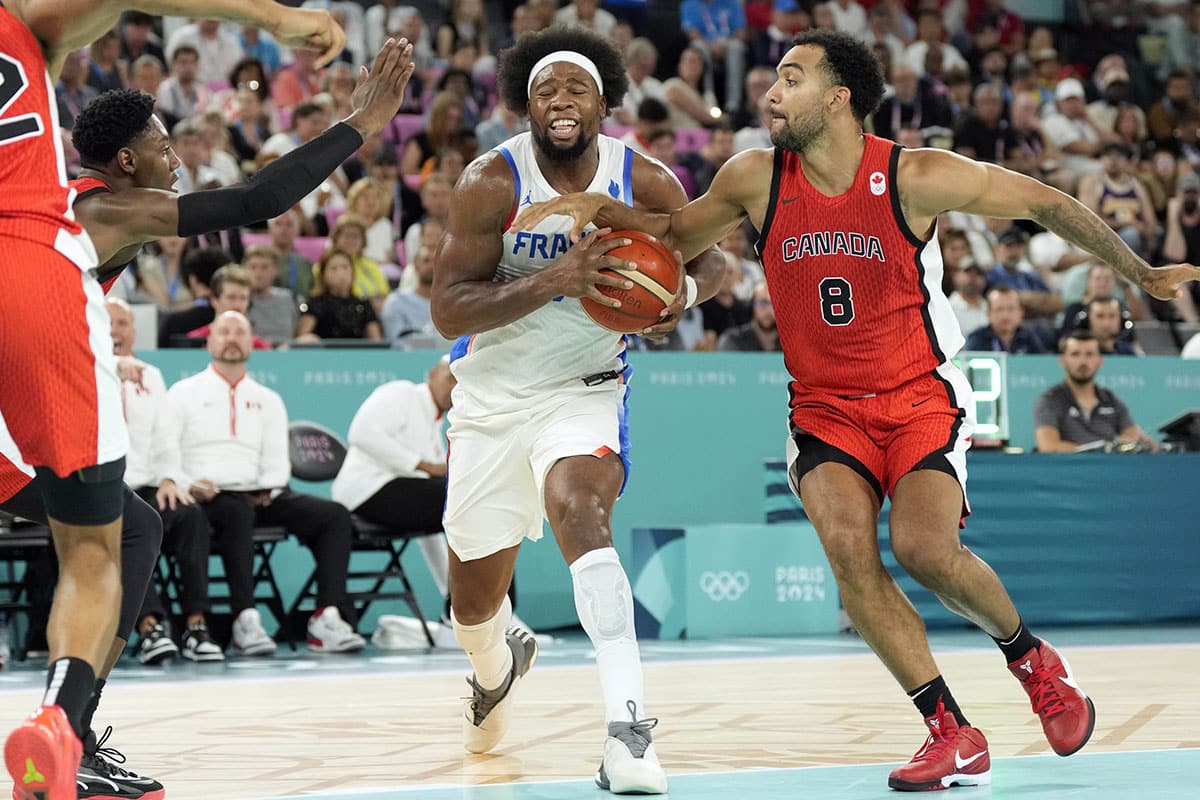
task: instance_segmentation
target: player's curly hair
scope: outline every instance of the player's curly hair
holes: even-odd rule
[[[628,88],[628,81],[622,57],[618,49],[606,39],[586,29],[578,27],[555,26],[522,36],[515,45],[499,53],[497,83],[501,101],[514,113],[525,117],[527,110],[529,73],[539,60],[550,53],[561,50],[575,51],[587,57],[595,64],[604,86],[603,95],[610,111],[620,107]]]
[[[825,29],[812,29],[799,33],[793,40],[793,46],[808,45],[821,47],[825,52],[821,65],[828,73],[834,85],[845,86],[851,91],[850,105],[853,114],[860,123],[877,109],[883,97],[885,86],[880,63],[870,48],[863,42],[847,33]]]
[[[150,128],[150,120],[154,113],[155,99],[152,95],[136,90],[121,90],[106,91],[92,100],[76,118],[72,133],[74,148],[79,151],[82,167],[101,167],[108,164],[116,155],[121,148],[129,146]]]

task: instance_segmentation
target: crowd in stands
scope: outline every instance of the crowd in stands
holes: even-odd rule
[[[1129,246],[1152,263],[1200,262],[1200,106],[1195,99],[1200,38],[1200,2],[1083,3],[1083,20],[1024,20],[1001,0],[536,0],[308,0],[307,5],[329,6],[348,32],[347,48],[331,66],[317,69],[311,52],[291,51],[254,28],[128,12],[117,28],[67,60],[56,92],[65,142],[74,117],[101,91],[130,86],[153,94],[181,162],[178,192],[239,182],[347,115],[358,69],[390,34],[415,41],[416,71],[399,116],[293,210],[252,230],[234,230],[188,240],[161,240],[144,251],[116,288],[117,296],[159,308],[161,346],[197,345],[220,304],[209,283],[217,268],[238,263],[251,275],[247,312],[261,341],[273,347],[370,341],[378,346],[446,348],[428,317],[430,280],[454,182],[468,162],[528,125],[496,101],[496,54],[521,35],[555,24],[583,25],[610,37],[624,52],[631,86],[624,104],[611,112],[604,130],[670,166],[691,198],[705,192],[719,166],[742,149],[769,146],[767,92],[794,33],[813,27],[837,27],[871,43],[884,69],[889,90],[867,129],[909,147],[939,146],[1032,175],[1073,194],[1101,215]],[[1153,300],[1108,271],[1108,280],[1089,277],[1105,268],[1066,242],[1023,221],[987,220],[949,212],[937,225],[947,268],[943,287],[972,346],[1017,353],[1054,351],[1062,334],[1080,326],[1092,328],[1106,353],[1140,353],[1135,329],[1158,330],[1149,352],[1177,352],[1200,321],[1195,294],[1169,302]],[[634,347],[653,349],[778,349],[750,227],[721,243],[731,261],[727,285],[664,341],[634,341]],[[1116,308],[1116,338],[1100,331],[1107,325]]]

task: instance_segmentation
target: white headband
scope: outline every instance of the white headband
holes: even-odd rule
[[[550,53],[539,60],[530,71],[527,88],[527,94],[532,96],[532,90],[535,77],[548,65],[558,62],[565,62],[574,64],[585,70],[593,79],[601,95],[603,95],[604,87],[597,68],[593,61],[576,51],[561,50]]]

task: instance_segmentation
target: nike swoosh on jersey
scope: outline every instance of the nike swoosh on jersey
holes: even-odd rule
[[[967,759],[961,759],[958,749],[955,752],[955,761],[956,769],[961,769],[971,764],[980,758],[985,755],[986,751],[982,751]]]

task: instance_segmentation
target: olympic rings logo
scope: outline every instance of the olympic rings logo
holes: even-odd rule
[[[706,571],[700,575],[700,587],[714,602],[729,601],[736,601],[748,590],[750,583],[749,575],[744,571],[738,570],[733,572],[725,571]]]

